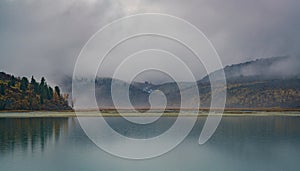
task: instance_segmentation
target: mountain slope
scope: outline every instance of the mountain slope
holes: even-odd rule
[[[224,68],[227,84],[227,96],[226,107],[229,108],[300,108],[300,78],[298,72],[293,72],[283,73],[287,70],[282,69],[280,73],[276,72],[279,67],[293,60],[288,57],[274,57],[272,58],[260,59],[243,63],[227,66]],[[210,103],[210,90],[206,88],[209,86],[208,75],[198,82],[198,85],[201,99],[204,107],[208,107]],[[221,70],[212,73],[209,75],[217,78]]]
[[[226,108],[300,108],[300,75],[299,71],[287,66],[287,64],[298,62],[300,60],[294,60],[288,57],[274,57],[272,58],[260,59],[243,63],[231,65],[224,68],[225,76],[226,74],[227,87],[219,87],[218,91],[225,88],[227,89],[227,95]],[[114,107],[111,96],[111,85],[112,80],[118,88],[118,101],[122,102],[126,97],[122,95],[129,86],[130,99],[134,107],[149,107],[149,103],[148,99],[151,92],[158,90],[162,91],[165,95],[167,99],[167,106],[176,108],[180,106],[181,99],[178,84],[187,92],[191,90],[193,84],[187,82],[178,83],[172,82],[159,85],[155,85],[147,82],[143,83],[137,83],[135,82],[130,85],[124,81],[118,80],[113,80],[110,78],[97,78],[96,83],[96,95],[99,108],[109,108]],[[217,78],[221,71],[219,70],[208,75],[197,82],[201,102],[200,107],[206,108],[210,107],[211,91],[209,79],[209,76],[213,76]],[[62,84],[62,87],[70,93],[72,80],[69,76]],[[196,95],[191,93],[189,99],[185,102],[190,103],[195,103]],[[124,103],[124,107],[129,104]]]

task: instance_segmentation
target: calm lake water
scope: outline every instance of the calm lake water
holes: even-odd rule
[[[128,171],[140,170],[147,171],[182,170],[189,171],[210,170],[214,171],[218,170],[239,171],[268,170],[277,171],[300,170],[300,117],[290,117],[274,116],[254,117],[223,117],[221,123],[216,132],[210,140],[202,146],[197,143],[205,118],[199,118],[194,128],[187,138],[177,147],[164,155],[156,158],[145,160],[131,160],[119,158],[111,155],[101,150],[88,139],[75,118],[56,118],[0,119],[0,171],[21,171],[19,170],[31,171]],[[140,137],[147,136],[155,136],[169,127],[175,118],[166,118],[156,123],[155,128],[147,127],[138,129],[133,125],[125,126],[120,120],[120,118],[107,118],[108,122],[116,127],[116,130],[125,135]]]

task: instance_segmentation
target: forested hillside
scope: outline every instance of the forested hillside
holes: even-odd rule
[[[68,99],[68,95],[64,94],[61,94],[59,86],[52,87],[48,85],[44,77],[38,83],[32,75],[30,82],[27,77],[22,77],[22,78],[7,74],[3,72],[0,72],[0,110],[70,110],[67,99]]]
[[[220,87],[221,90],[226,88],[227,92],[226,108],[300,108],[300,76],[299,72],[285,73],[282,71],[287,71],[279,67],[291,60],[287,57],[275,57],[271,58],[260,59],[224,67],[224,71],[226,76],[227,87]],[[186,82],[179,82],[181,83],[172,82],[156,85],[147,82],[141,83],[133,82],[130,86],[129,93],[132,104],[136,107],[149,107],[148,98],[152,91],[159,90],[163,92],[166,95],[168,107],[178,108],[180,105],[180,92],[177,84],[181,84],[185,91],[189,90],[193,84]],[[112,78],[97,78],[95,86],[97,101],[100,108],[109,108],[114,107],[111,97],[111,88]],[[211,91],[209,79],[209,75],[208,75],[197,82],[201,101],[200,107],[205,108],[210,107]],[[65,91],[71,93],[72,78],[67,76],[60,84]],[[129,83],[119,80],[114,81],[120,92],[125,91]],[[196,96],[195,94],[191,94],[189,99],[187,99],[189,103],[195,103]],[[217,78],[221,71],[219,70],[209,74]],[[81,87],[84,91],[84,86]]]

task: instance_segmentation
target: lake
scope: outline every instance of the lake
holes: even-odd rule
[[[4,118],[0,119],[0,171],[17,171],[21,170],[30,171],[97,171],[101,170],[108,171],[131,171],[135,170],[152,171],[176,170],[197,171],[202,170],[207,171],[211,170],[216,171],[237,171],[270,170],[277,171],[299,170],[300,166],[300,117],[294,116],[249,116],[239,117],[227,116],[222,118],[221,122],[215,133],[209,141],[203,145],[198,145],[198,140],[205,118],[199,117],[193,129],[184,141],[174,149],[167,153],[159,157],[145,160],[133,160],[120,158],[109,154],[97,147],[84,133],[79,124],[77,119],[73,117],[67,118]],[[139,137],[150,136],[154,136],[165,130],[170,124],[174,122],[174,118],[166,118],[156,123],[155,128],[147,127],[143,129],[138,129],[134,126],[126,127],[118,117],[107,117],[107,121],[114,126],[116,130],[125,135]]]

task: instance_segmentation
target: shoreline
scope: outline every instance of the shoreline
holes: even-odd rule
[[[111,112],[107,113],[106,112],[99,114],[101,113],[93,111],[85,112],[78,112],[76,113],[72,111],[66,111],[62,112],[58,111],[36,111],[26,112],[22,111],[24,112],[0,112],[0,118],[57,118],[80,117],[134,117],[178,117],[178,114],[174,112],[161,114],[162,113],[157,112],[147,113],[141,113],[127,112],[122,114],[122,116],[115,112]],[[300,117],[300,111],[294,111],[278,112],[255,111],[249,112],[241,111],[237,111],[231,112],[227,111],[222,114],[218,113],[213,113],[209,115],[212,116],[218,116],[222,115],[222,117],[249,117],[253,116],[258,117],[279,116],[296,117]],[[208,116],[208,112],[199,112],[198,114],[187,111],[186,111],[179,117],[206,117]]]
[[[300,108],[226,108],[222,111],[224,111],[224,113],[231,112],[229,113],[238,112],[247,112],[245,113],[252,112],[300,112]],[[116,108],[102,108],[98,109],[92,108],[90,109],[79,109],[75,111],[80,112],[95,112],[100,111],[106,113],[116,113],[117,110],[121,111],[125,111],[129,113],[135,112],[131,109],[127,108],[114,109]],[[72,112],[76,112],[74,111],[76,110],[73,109],[69,110],[0,110],[0,114],[3,113],[22,113],[41,112],[66,112],[64,113]],[[201,112],[215,111],[219,111],[223,109],[214,108],[216,109],[204,108],[195,109],[193,108],[182,108],[181,110],[186,112],[199,110]],[[180,108],[154,108],[156,109],[152,109],[152,111],[165,111],[165,113],[171,112],[176,112],[180,110]],[[136,108],[134,109],[142,112],[143,113],[150,109],[148,108]]]

